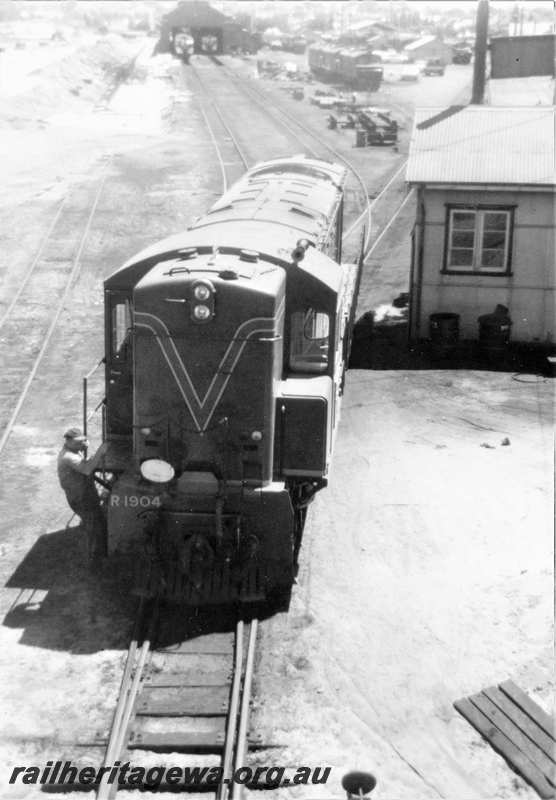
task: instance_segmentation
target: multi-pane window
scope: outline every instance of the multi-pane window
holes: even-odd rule
[[[328,365],[329,335],[329,315],[311,308],[304,311],[294,311],[291,316],[290,337],[290,356],[289,360],[291,371],[319,373],[326,372]]]
[[[445,271],[505,273],[509,270],[509,262],[512,214],[511,210],[497,209],[480,209],[450,208],[448,215],[448,225],[447,248],[445,266]]]

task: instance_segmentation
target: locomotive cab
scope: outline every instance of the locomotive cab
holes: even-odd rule
[[[300,478],[316,482],[319,488],[326,484],[338,408],[336,401],[340,383],[339,376],[343,371],[341,348],[345,319],[338,312],[338,301],[346,276],[346,272],[324,254],[311,248],[304,259],[289,270],[288,304],[284,347],[285,359],[283,375],[276,401],[278,422],[275,446],[275,472],[283,479]]]

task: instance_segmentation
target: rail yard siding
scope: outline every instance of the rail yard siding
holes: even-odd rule
[[[513,323],[511,340],[527,342],[541,342],[554,341],[554,306],[556,298],[554,273],[555,253],[555,221],[554,196],[551,191],[479,191],[427,188],[423,193],[425,210],[421,280],[418,270],[414,268],[413,295],[420,294],[419,313],[413,321],[412,335],[417,338],[428,336],[428,315],[438,312],[452,312],[460,314],[460,334],[462,338],[475,339],[478,334],[477,316],[490,312],[499,303],[508,307]],[[446,245],[447,209],[453,205],[462,205],[470,207],[501,207],[514,209],[513,235],[511,239],[511,264],[509,274],[492,275],[447,273],[443,271]]]

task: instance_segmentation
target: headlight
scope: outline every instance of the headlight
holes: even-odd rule
[[[140,471],[143,477],[151,482],[158,483],[168,483],[174,476],[175,472],[173,467],[167,462],[161,459],[147,459],[140,464]]]
[[[202,323],[211,321],[215,315],[215,297],[216,291],[214,285],[208,280],[204,279],[195,282],[191,285],[188,291],[189,310],[190,318],[197,323]]]
[[[195,305],[193,311],[194,317],[198,320],[203,321],[209,319],[211,315],[211,312],[209,307],[205,305]]]
[[[194,295],[197,300],[201,301],[205,301],[211,296],[211,292],[208,286],[202,284],[198,284],[194,289]]]

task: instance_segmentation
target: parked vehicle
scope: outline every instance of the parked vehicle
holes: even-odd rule
[[[411,64],[403,65],[399,80],[409,82],[418,81],[420,75],[418,66]]]
[[[452,54],[452,64],[470,64],[472,57],[472,50],[468,47],[454,47]]]
[[[445,71],[445,65],[443,61],[439,58],[434,58],[428,60],[423,70],[424,75],[429,76],[440,76],[444,75]]]
[[[375,107],[368,107],[357,114],[356,139],[356,146],[365,146],[396,145],[398,136],[398,122],[391,117],[389,110]]]
[[[309,66],[315,77],[327,81],[340,81],[345,85],[350,87],[368,91],[377,91],[382,81],[383,71],[379,58],[366,48],[340,48],[336,46],[322,44],[311,46],[308,51],[308,60]]]

